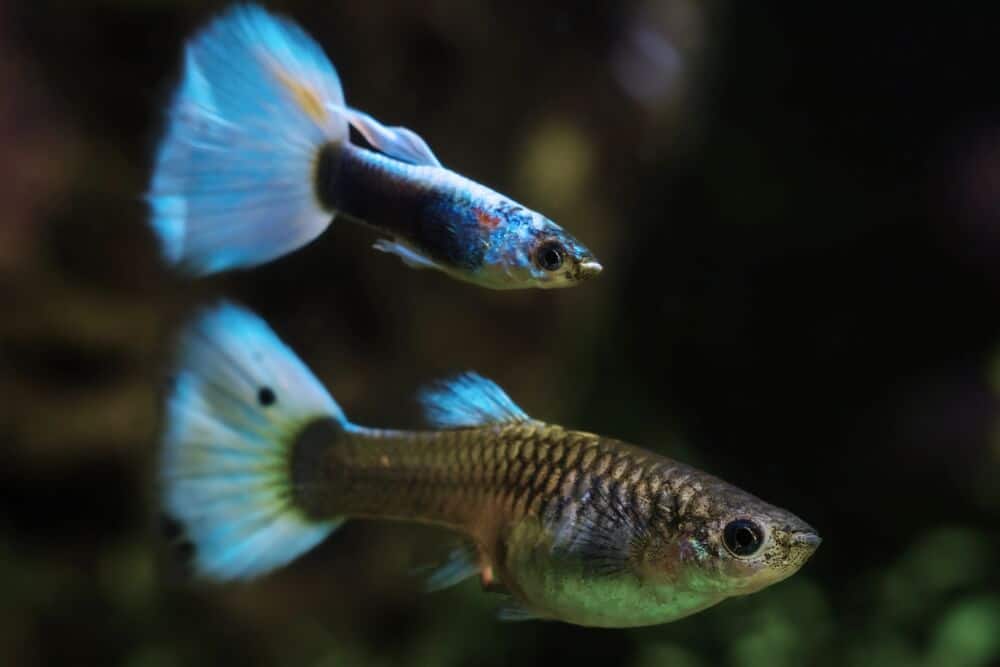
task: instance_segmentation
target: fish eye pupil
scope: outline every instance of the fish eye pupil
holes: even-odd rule
[[[259,389],[257,398],[260,405],[265,406],[270,406],[276,402],[276,396],[273,390],[269,387],[266,386]]]
[[[723,536],[726,548],[736,556],[748,556],[757,552],[763,541],[763,533],[758,525],[752,521],[745,519],[738,519],[726,525]]]
[[[556,271],[563,265],[564,259],[564,253],[560,245],[554,242],[551,242],[540,247],[536,255],[536,260],[540,268],[546,271]]]
[[[755,537],[751,530],[745,527],[741,527],[736,530],[735,539],[736,546],[740,549],[746,549],[753,545]]]

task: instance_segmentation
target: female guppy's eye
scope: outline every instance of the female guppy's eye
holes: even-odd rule
[[[725,526],[723,535],[725,546],[733,555],[742,557],[752,555],[758,551],[763,542],[763,532],[757,524],[747,519],[739,519],[731,522]]]
[[[556,242],[549,242],[539,247],[536,253],[536,262],[541,269],[551,272],[555,271],[562,267],[564,260],[564,251],[561,245]]]

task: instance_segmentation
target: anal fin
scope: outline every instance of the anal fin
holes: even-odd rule
[[[455,548],[449,555],[446,563],[433,571],[426,581],[425,589],[428,593],[452,587],[481,573],[475,552],[469,546]]]

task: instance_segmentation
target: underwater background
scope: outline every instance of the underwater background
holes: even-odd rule
[[[301,251],[252,271],[190,282],[171,275],[159,259],[142,198],[184,39],[225,3],[118,0],[0,2],[0,647],[2,665],[513,665],[592,664],[649,667],[828,665],[1000,665],[1000,86],[996,74],[1000,7],[983,5],[733,3],[680,0],[601,2],[334,1],[266,3],[291,15],[322,44],[339,70],[348,101],[389,124],[408,125],[426,138],[443,163],[552,217],[592,248],[606,268],[599,278],[571,290],[492,292],[408,267],[369,248],[373,233],[342,221]],[[172,336],[191,308],[227,295],[258,311],[331,389],[352,421],[382,426],[419,427],[415,390],[430,380],[471,368],[495,380],[533,417],[620,438],[700,467],[804,518],[825,538],[816,555],[788,581],[668,625],[628,630],[596,630],[557,623],[498,623],[495,599],[472,580],[453,590],[427,595],[414,571],[443,557],[455,541],[446,532],[400,524],[352,521],[302,560],[253,584],[193,585],[167,540],[157,510],[154,468],[164,373]]]

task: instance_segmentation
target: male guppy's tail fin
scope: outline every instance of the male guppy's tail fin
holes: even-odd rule
[[[196,34],[186,45],[182,79],[170,105],[165,135],[158,149],[148,199],[151,210],[151,224],[159,238],[165,258],[186,273],[201,274],[256,265],[275,259],[311,241],[329,225],[333,214],[322,207],[315,190],[315,168],[320,147],[349,139],[341,86],[336,71],[320,46],[294,23],[272,15],[258,7],[241,5],[229,10]]]
[[[343,412],[315,377],[261,319],[236,305],[222,304],[201,312],[185,329],[180,338],[171,389],[167,399],[161,465],[162,502],[167,514],[180,523],[195,549],[194,564],[198,574],[220,580],[247,579],[285,565],[320,542],[340,525],[341,519],[317,521],[306,516],[294,503],[292,468],[293,445],[304,427],[320,418],[348,426]]]

